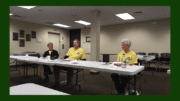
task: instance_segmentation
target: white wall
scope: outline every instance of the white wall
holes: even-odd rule
[[[152,26],[151,21],[140,22],[123,24],[107,26],[103,26],[101,27],[100,38],[100,54],[118,54],[121,50],[122,52],[121,43],[122,39],[130,39],[132,44],[131,45],[130,50],[134,51],[135,52],[144,52],[147,54],[151,52],[162,53],[170,53],[170,19],[163,19],[161,20],[157,20],[159,23],[155,25],[153,25]],[[86,43],[86,37],[89,36],[90,36],[90,28],[84,28],[82,29],[81,30],[81,44],[86,53],[90,53],[90,42]],[[112,55],[111,57],[110,55],[110,61],[116,61],[117,57],[116,55]],[[102,60],[102,55],[100,59]]]

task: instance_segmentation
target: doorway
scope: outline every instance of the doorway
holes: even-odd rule
[[[58,59],[61,55],[60,52],[61,52],[60,49],[60,33],[48,32],[48,42],[52,42],[53,44],[53,49],[57,51],[59,55]]]
[[[75,39],[79,39],[77,40],[81,41],[80,38],[80,31],[82,30],[78,29],[73,29],[75,30],[71,30],[69,31],[70,35],[70,48],[73,47],[73,40]],[[80,46],[81,48],[81,43]]]

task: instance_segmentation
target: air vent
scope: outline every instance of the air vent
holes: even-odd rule
[[[51,25],[55,23],[51,22],[45,22],[45,24],[50,24]]]
[[[138,12],[134,12],[132,13],[138,14],[142,14],[142,11],[136,11]]]
[[[137,12],[132,12],[131,15],[134,16],[138,16],[143,14],[143,12],[141,11],[135,11]]]
[[[44,11],[42,9],[38,9],[38,11]]]
[[[16,15],[13,16],[16,17],[20,17],[22,16]]]

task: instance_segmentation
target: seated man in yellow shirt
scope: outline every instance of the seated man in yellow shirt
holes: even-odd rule
[[[121,53],[120,51],[117,58],[117,62],[121,62],[121,59],[124,54],[126,58],[126,60],[132,61],[134,66],[136,63],[137,65],[137,57],[136,53],[131,50],[129,50],[129,49],[131,45],[131,41],[128,39],[123,39],[122,42],[122,47],[123,51]],[[121,75],[114,73],[113,74],[112,72],[111,77],[114,83],[116,90],[116,92],[115,93],[119,95],[119,94],[123,94],[124,96],[125,92],[125,88],[127,83],[128,83],[129,79],[127,75]],[[120,82],[121,79],[121,84]]]
[[[64,59],[62,58],[66,59],[67,58],[77,60],[86,60],[86,56],[85,51],[81,48],[79,47],[80,41],[77,39],[76,38],[73,42],[73,46],[75,46],[70,48],[65,56],[60,58],[60,59]],[[56,88],[59,87],[59,71],[62,70],[66,70],[67,72],[67,85],[71,85],[72,81],[73,73],[74,72],[72,67],[65,67],[55,66],[54,65],[53,70],[55,77],[55,83],[54,81],[55,85],[54,84],[52,88]]]

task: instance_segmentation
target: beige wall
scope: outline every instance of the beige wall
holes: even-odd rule
[[[159,20],[157,25],[151,25],[151,21],[132,23],[123,24],[108,26],[103,26],[101,27],[100,38],[100,54],[118,54],[121,50],[122,52],[121,45],[121,40],[124,39],[130,39],[132,43],[130,50],[132,50],[135,52],[146,52],[146,54],[150,52],[164,53],[165,52],[170,53],[170,19],[166,19],[162,20]],[[16,52],[21,52],[30,51],[43,52],[49,49],[46,46],[48,42],[48,32],[53,32],[60,33],[60,42],[61,40],[60,47],[60,55],[63,56],[65,55],[69,48],[69,32],[68,30],[55,27],[51,27],[43,25],[31,23],[15,20],[10,20],[10,54],[12,54]],[[25,41],[25,47],[19,47],[19,41],[14,41],[12,40],[13,32],[19,32],[20,29],[25,30],[25,34],[31,34],[31,31],[36,31],[36,37],[38,38],[42,38],[42,43],[37,43],[36,40],[31,38],[30,42]],[[81,46],[85,51],[86,53],[90,53],[90,43],[86,42],[86,37],[91,35],[90,34],[90,28],[85,28],[81,29]],[[111,55],[110,57],[110,61],[116,61],[117,55]],[[87,60],[90,60],[90,54],[86,54],[87,58]],[[66,48],[62,50],[62,45],[63,43],[65,47]],[[102,62],[102,55],[100,55],[100,59]],[[63,41],[62,37],[64,37]],[[24,39],[26,38],[21,38]]]
[[[158,24],[154,25],[151,24],[151,21],[140,22],[123,24],[108,26],[103,26],[101,27],[100,40],[100,54],[118,54],[121,50],[122,52],[121,43],[122,39],[130,39],[131,41],[131,45],[130,50],[132,50],[135,52],[144,52],[147,54],[150,52],[163,53],[165,52],[170,53],[170,19],[164,19],[162,20],[158,20]],[[90,36],[90,28],[84,28],[82,29],[81,30],[81,41],[82,47],[85,51],[86,53],[90,53],[90,43],[86,43],[86,37],[89,36]],[[116,55],[112,55],[111,57],[110,55],[110,61],[116,61],[117,56]],[[102,56],[100,56],[101,61],[102,60]]]
[[[14,54],[16,52],[20,52],[18,53],[29,51],[42,52],[46,52],[44,51],[48,50],[47,44],[48,42],[48,32],[51,32],[60,33],[60,49],[61,49],[59,54],[60,56],[64,56],[67,52],[69,48],[69,30],[63,29],[56,27],[52,27],[44,25],[37,24],[26,22],[21,21],[17,20],[12,20],[11,18],[10,23],[10,31],[9,35],[10,43],[10,54]],[[25,30],[25,34],[31,34],[31,31],[36,31],[36,38],[42,38],[42,43],[37,43],[35,38],[31,38],[31,41],[25,41],[25,47],[19,47],[19,40],[17,41],[13,41],[13,32],[18,32],[19,34],[19,30]],[[64,49],[62,49],[62,44],[64,44]],[[26,39],[24,38],[18,38],[21,39]],[[63,41],[62,39],[63,36]]]

